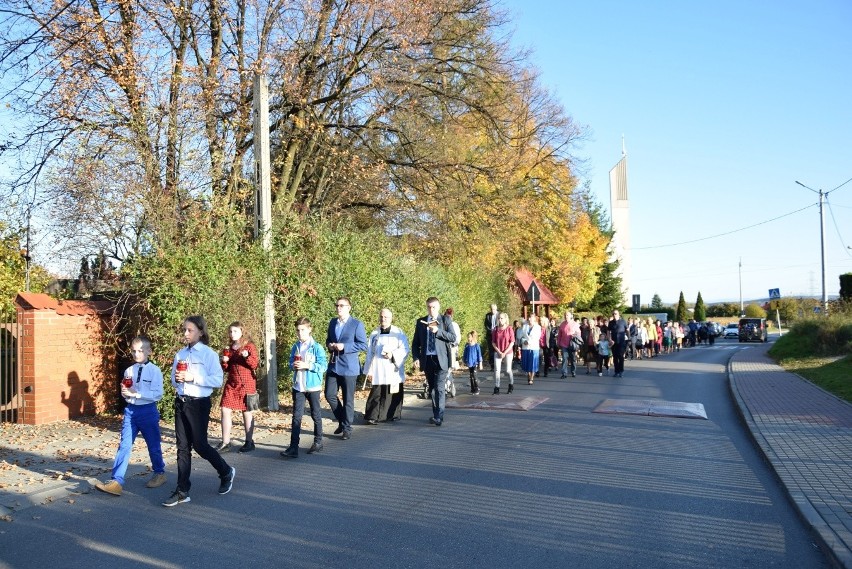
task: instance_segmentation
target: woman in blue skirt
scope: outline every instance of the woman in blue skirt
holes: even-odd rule
[[[539,370],[539,353],[542,330],[540,326],[536,314],[530,315],[527,333],[527,343],[521,346],[521,362],[522,370],[527,373],[528,379],[528,384],[533,384],[534,375]]]

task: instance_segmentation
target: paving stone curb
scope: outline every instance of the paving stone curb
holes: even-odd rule
[[[798,486],[790,483],[782,473],[786,468],[784,461],[765,437],[758,423],[754,418],[748,403],[741,393],[733,367],[733,362],[743,351],[736,351],[730,357],[726,367],[730,390],[740,416],[746,425],[753,439],[772,468],[800,516],[812,529],[822,548],[837,568],[852,569],[852,552],[829,521],[824,518],[813,503]],[[816,390],[825,391],[798,375],[790,372],[785,372],[801,381],[806,382]],[[837,521],[841,531],[847,531],[841,522]],[[779,365],[779,370],[784,371]]]

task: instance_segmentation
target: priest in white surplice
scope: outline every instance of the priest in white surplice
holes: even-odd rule
[[[379,325],[368,337],[366,358],[364,366],[365,374],[371,382],[372,387],[365,406],[365,423],[374,425],[381,421],[400,421],[403,401],[403,387],[405,379],[404,364],[410,350],[407,337],[401,329],[392,325],[393,314],[388,308],[380,310]]]

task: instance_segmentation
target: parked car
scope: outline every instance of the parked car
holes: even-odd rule
[[[709,333],[716,337],[720,336],[724,329],[720,324],[716,322],[709,321],[705,323]]]
[[[739,323],[729,323],[725,328],[723,334],[724,338],[739,338]]]
[[[755,341],[764,342],[768,341],[768,336],[766,322],[766,318],[741,318],[739,322],[739,342]]]

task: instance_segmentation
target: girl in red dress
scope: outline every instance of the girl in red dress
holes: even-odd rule
[[[232,411],[242,411],[243,415],[245,432],[245,442],[238,452],[249,452],[254,450],[253,434],[254,426],[252,414],[252,409],[248,409],[246,405],[246,394],[256,394],[256,382],[254,373],[259,364],[257,348],[245,334],[243,325],[239,322],[234,322],[229,327],[229,347],[224,350],[221,358],[223,368],[227,375],[227,379],[224,386],[221,402],[221,412],[222,442],[217,450],[221,452],[226,452],[230,450],[230,445],[232,422]]]

